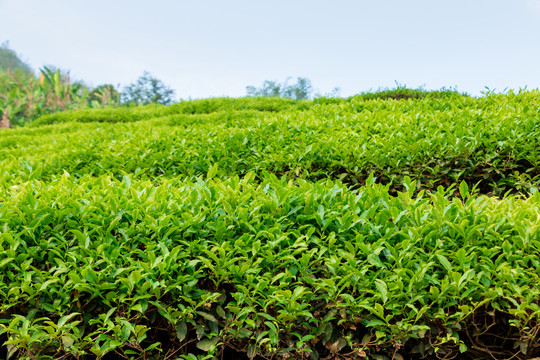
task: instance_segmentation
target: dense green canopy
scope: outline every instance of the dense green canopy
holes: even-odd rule
[[[277,98],[207,99],[174,104],[59,112],[36,119],[31,126],[0,131],[0,340],[11,357],[24,359],[214,359],[227,358],[366,359],[443,358],[487,359],[496,353],[498,358],[524,359],[539,356],[540,299],[540,93],[534,90],[475,98],[451,92],[376,97],[366,94],[347,99],[317,98],[311,102]]]

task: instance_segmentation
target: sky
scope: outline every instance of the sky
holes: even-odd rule
[[[70,71],[71,76],[93,86],[109,83],[122,87],[134,82],[146,70],[173,89],[179,99],[246,95],[246,85],[261,86],[264,80],[283,81],[287,78],[309,78],[317,92],[324,95],[339,87],[343,96],[384,88],[391,88],[398,84],[429,89],[452,88],[477,96],[488,88],[499,92],[507,89],[540,88],[540,0],[455,0],[451,1],[355,0],[286,0],[258,1],[174,0],[95,0],[91,1],[57,0],[0,0],[0,44],[9,41],[9,47],[36,70],[47,64]]]

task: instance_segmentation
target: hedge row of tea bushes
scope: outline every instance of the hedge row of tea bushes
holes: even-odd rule
[[[275,358],[321,359],[488,358],[524,359],[539,356],[540,180],[540,93],[533,91],[473,98],[452,93],[399,101],[359,97],[296,102],[282,99],[208,99],[163,106],[59,113],[36,120],[34,126],[0,132],[0,341],[5,357],[33,359],[166,359]]]
[[[174,114],[207,114],[217,112],[230,112],[251,110],[261,112],[278,112],[290,109],[305,109],[310,106],[308,101],[298,101],[282,98],[261,98],[224,98],[204,99],[189,101],[183,101],[169,106],[154,104],[141,107],[126,107],[95,109],[89,109],[74,111],[67,111],[50,114],[42,117],[33,122],[30,126],[38,126],[50,124],[55,124],[74,121],[79,122],[106,122],[113,123],[138,121],[148,119]]]
[[[464,182],[459,188],[464,202],[440,188],[436,193],[413,195],[415,184],[406,180],[407,191],[391,197],[387,187],[370,181],[355,193],[342,184],[326,181],[296,183],[271,176],[259,183],[252,172],[241,179],[198,181],[163,180],[160,185],[125,177],[120,181],[108,176],[75,178],[65,175],[49,183],[33,180],[1,191],[0,278],[0,328],[11,352],[30,358],[87,358],[84,354],[114,358],[214,358],[226,347],[251,356],[316,359],[339,353],[342,358],[398,359],[424,355],[451,356],[461,353],[478,358],[495,349],[507,355],[537,353],[540,282],[540,192],[525,199],[513,197],[498,199],[472,195]]]
[[[215,112],[231,112],[249,110],[265,112],[278,112],[286,110],[305,110],[313,104],[336,104],[348,102],[350,100],[339,98],[316,98],[313,102],[305,101],[298,101],[286,98],[272,97],[253,97],[249,98],[218,98],[183,101],[170,106],[166,106],[154,104],[143,107],[126,107],[57,112],[42,117],[33,122],[31,126],[36,126],[74,121],[83,122],[129,122],[175,114],[207,114]],[[356,95],[354,98],[355,102],[380,99],[384,100],[391,99],[399,100],[404,99],[430,99],[460,97],[465,98],[469,96],[452,90],[429,91],[418,89],[397,88],[392,90],[384,90]]]
[[[362,185],[372,172],[381,184],[393,183],[393,191],[401,189],[405,175],[415,179],[421,188],[434,189],[439,185],[447,186],[465,181],[471,186],[478,184],[482,193],[500,195],[508,191],[525,193],[540,184],[540,93],[524,92],[519,94],[493,95],[477,99],[458,95],[409,101],[349,99],[319,99],[314,102],[298,102],[282,99],[215,99],[180,103],[169,107],[152,106],[133,109],[110,109],[56,114],[40,119],[36,123],[45,123],[52,119],[63,124],[19,129],[0,135],[0,163],[5,181],[23,181],[33,178],[47,180],[67,172],[75,176],[110,174],[117,177],[126,174],[151,178],[164,175],[192,179],[205,176],[212,167],[218,167],[216,175],[223,179],[236,175],[242,176],[253,170],[259,177],[265,172],[313,181],[326,178],[339,179],[350,185]],[[101,123],[105,119],[118,123]]]

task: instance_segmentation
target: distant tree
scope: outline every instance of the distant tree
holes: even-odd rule
[[[283,96],[286,97],[298,100],[304,100],[309,99],[313,91],[311,83],[309,79],[305,78],[300,78],[300,76],[297,80],[296,84],[284,86],[283,92],[284,92]]]
[[[248,96],[253,96],[274,97],[278,97],[282,96],[282,85],[281,85],[275,81],[266,80],[260,88],[257,88],[253,86],[247,86],[246,89]]]
[[[160,80],[154,77],[149,73],[145,71],[142,76],[139,77],[136,82],[125,87],[122,96],[122,102],[126,104],[142,104],[142,105],[154,103],[167,105],[173,103],[174,92],[175,91],[168,87]]]
[[[19,71],[23,72],[27,74],[32,74],[33,72],[30,66],[22,61],[13,50],[9,48],[9,44],[6,42],[0,45],[0,71],[4,71],[11,70],[12,72]]]
[[[120,94],[117,89],[113,85],[109,84],[104,84],[96,87],[89,91],[88,98],[88,104],[92,107],[105,107],[114,105],[118,105],[120,102]]]
[[[260,88],[257,88],[253,86],[247,86],[246,91],[248,96],[277,97],[284,97],[299,100],[305,100],[310,98],[314,94],[310,79],[298,77],[296,83],[297,84],[288,84],[289,79],[287,79],[281,84],[275,81],[266,80]]]
[[[0,94],[7,94],[18,86],[13,80],[14,76],[22,81],[25,82],[34,76],[33,72],[30,66],[22,61],[12,49],[10,49],[8,43],[6,42],[0,45]]]

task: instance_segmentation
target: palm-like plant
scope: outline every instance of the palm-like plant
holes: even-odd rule
[[[70,109],[79,109],[87,106],[88,88],[79,82],[71,83],[69,73],[64,73],[59,70],[53,70],[45,66],[40,72],[39,78],[20,76],[9,70],[6,72],[10,80],[5,92],[0,93],[0,105],[2,110],[2,116],[3,126],[20,125],[36,118],[44,114]]]

